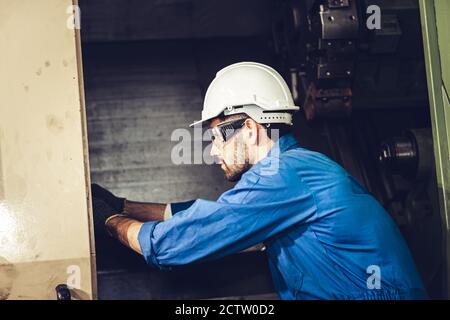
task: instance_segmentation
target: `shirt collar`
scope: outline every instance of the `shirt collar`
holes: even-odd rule
[[[267,156],[269,157],[272,156],[276,156],[276,155],[284,152],[295,147],[299,147],[300,146],[297,140],[294,136],[294,135],[290,133],[285,135],[284,135],[278,139],[278,140],[272,147],[269,152]]]

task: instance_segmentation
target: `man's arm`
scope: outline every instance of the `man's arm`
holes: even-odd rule
[[[91,187],[92,197],[94,198],[101,199],[109,205],[114,211],[118,213],[122,213],[126,214],[132,218],[141,221],[160,221],[164,220],[164,213],[168,204],[162,203],[148,203],[133,201],[126,200],[125,198],[118,197],[108,190],[97,184],[92,184]]]
[[[164,221],[164,213],[168,204],[156,203],[148,203],[140,202],[125,200],[124,208],[123,213],[136,220],[143,221],[143,222],[148,221]]]
[[[188,209],[196,200],[191,200],[187,201],[171,203],[148,203],[125,200],[124,209],[124,213],[134,219],[145,222],[148,221],[162,221],[170,219],[173,215],[181,211]]]
[[[131,218],[144,222],[149,221],[163,221],[168,219],[178,212],[186,209],[193,204],[194,200],[174,203],[156,203],[132,201],[122,198],[116,196],[108,190],[97,184],[92,184],[91,187],[93,198],[101,199],[105,202],[118,213],[122,213],[127,215]]]
[[[144,222],[149,221],[162,221],[167,220],[167,211],[168,207],[170,215],[175,214],[180,211],[184,210],[191,206],[194,202],[194,200],[170,204],[146,203],[129,201],[125,199],[124,212],[125,216],[118,214],[112,216],[105,221],[105,226],[111,235],[126,246],[141,254],[142,252],[138,239],[139,232]]]
[[[115,215],[108,219],[105,225],[107,229],[112,236],[117,239],[123,244],[128,247],[140,254],[142,253],[138,239],[138,235],[141,228],[143,224],[143,222],[123,216],[119,215]]]
[[[283,177],[270,177],[257,174],[248,174],[245,181],[241,181],[234,188],[226,192],[216,201],[198,199],[188,208],[176,214],[170,219],[163,221],[149,221],[144,223],[125,217],[114,217],[108,220],[106,224],[111,234],[125,245],[140,253],[148,263],[162,269],[170,268],[179,265],[183,265],[197,261],[219,258],[229,254],[243,250],[261,242],[265,241],[294,226],[311,222],[318,218],[316,214],[317,209],[314,197],[307,187],[300,188],[294,193],[286,193],[289,186]],[[277,193],[282,195],[274,198]]]
[[[226,192],[216,201],[198,199],[187,209],[162,222],[154,221],[143,223],[137,233],[137,238],[143,256],[147,262],[161,269],[165,269],[194,262],[219,258],[248,248],[258,243],[265,241],[294,226],[315,221],[317,209],[314,197],[307,187],[301,188],[295,193],[286,193],[288,186],[283,178],[270,178],[255,174],[246,176],[246,180],[240,182],[232,189]],[[274,198],[274,193],[280,193],[282,189],[282,197]]]

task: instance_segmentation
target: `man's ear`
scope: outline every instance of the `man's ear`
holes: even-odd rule
[[[251,145],[255,145],[258,143],[259,133],[259,127],[257,123],[253,120],[251,119],[247,119],[244,124],[245,128],[246,126],[247,136],[248,140]]]

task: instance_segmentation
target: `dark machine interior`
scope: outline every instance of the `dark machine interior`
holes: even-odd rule
[[[199,118],[206,89],[217,71],[233,62],[254,61],[271,65],[281,73],[290,86],[297,104],[303,109],[295,115],[295,134],[304,147],[324,153],[342,165],[372,193],[390,213],[406,238],[430,297],[441,298],[443,278],[441,219],[438,208],[432,138],[418,4],[414,1],[288,0],[132,0],[80,0],[85,91],[87,108],[91,180],[107,187],[116,194],[137,201],[172,202],[198,198],[214,199],[233,185],[224,181],[220,168],[204,164],[176,165],[170,161],[171,150],[178,141],[172,141],[171,134],[177,128],[188,128],[188,124]],[[146,265],[143,259],[97,231],[96,242],[98,295],[100,299],[138,299],[275,298],[264,251],[241,252],[220,260],[181,267],[171,271],[158,271]],[[369,30],[366,26],[368,15],[365,8],[376,3],[381,9],[381,30]]]

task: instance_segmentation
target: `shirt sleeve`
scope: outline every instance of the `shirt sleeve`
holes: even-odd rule
[[[186,209],[179,212],[170,219],[162,222],[153,221],[144,223],[139,233],[138,237],[143,256],[147,262],[161,269],[169,269],[173,266],[182,265],[201,260],[218,258],[247,248],[270,238],[291,227],[314,219],[316,212],[316,207],[314,198],[307,188],[303,188],[297,184],[295,190],[291,189],[288,180],[281,178],[271,178],[248,172],[234,188],[226,192],[216,201],[199,199]]]
[[[191,206],[195,201],[196,200],[190,200],[188,201],[181,202],[169,203],[167,204],[164,213],[164,220],[168,220],[168,219],[172,218],[172,216],[178,212],[185,210]]]

